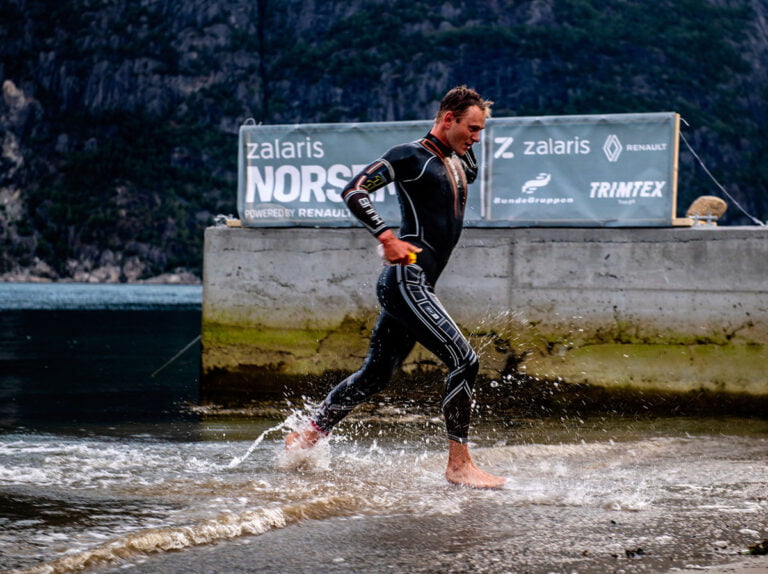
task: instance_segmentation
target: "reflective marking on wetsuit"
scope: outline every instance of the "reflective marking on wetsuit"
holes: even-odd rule
[[[413,239],[418,239],[423,243],[428,245],[424,240],[420,222],[416,206],[408,191],[398,182],[398,190],[400,191],[401,207],[405,217],[407,217],[411,223],[414,232],[407,234],[402,234],[401,231],[400,239],[404,240]]]
[[[369,194],[391,182],[395,177],[393,168],[389,162],[382,158],[372,163],[347,185],[342,192],[342,199],[350,210],[373,235],[377,236],[387,229],[386,223],[376,210],[371,201]]]
[[[439,146],[433,141],[427,138],[422,138],[424,139],[419,140],[419,144],[426,149],[441,159],[446,156],[446,152]]]
[[[391,181],[395,178],[395,172],[390,162],[384,158],[380,158],[378,161],[382,167],[385,167]],[[379,167],[375,167],[375,171],[379,169]]]
[[[424,274],[416,274],[411,266],[397,266],[396,271],[398,278],[399,289],[404,301],[409,305],[417,319],[438,338],[441,342],[445,343],[448,339],[444,338],[444,332],[438,329],[439,323],[443,316],[436,312],[429,299],[423,284],[419,280]]]
[[[460,217],[463,212],[464,207],[466,203],[466,193],[461,193],[459,189],[466,189],[466,180],[462,169],[461,171],[456,163],[460,161],[452,156],[444,159],[444,163],[449,167],[453,175],[452,183],[454,184],[454,217]]]
[[[434,157],[432,157],[427,160],[424,164],[423,168],[419,174],[415,177],[410,179],[404,179],[403,182],[411,182],[416,181],[422,177],[426,171],[431,161],[433,161]]]
[[[478,359],[458,327],[444,309],[425,280],[423,272],[417,265],[395,267],[399,294],[410,310],[408,323],[417,334],[417,340],[434,353],[451,369],[446,381],[445,395],[441,405],[444,415],[448,437],[457,442],[466,442],[468,434],[473,384],[477,373]],[[416,320],[425,328],[428,335],[413,325],[412,320]]]
[[[462,381],[459,385],[456,386],[450,394],[446,395],[442,403],[443,408],[455,398],[457,394],[463,391],[471,401],[472,395],[473,397],[472,389],[466,381]]]
[[[412,221],[415,233],[407,235],[403,235],[399,238],[413,237],[423,239],[421,232],[421,227],[417,210],[414,202],[407,189],[403,184],[406,183],[410,183],[418,181],[426,172],[429,165],[435,159],[434,155],[424,162],[423,168],[416,178],[406,179],[401,182],[397,182],[397,186],[400,193],[400,197],[407,202],[410,213],[410,220]]]
[[[380,159],[377,161],[372,163],[365,171],[366,174],[372,174],[379,170],[382,167],[387,167],[389,172],[392,173],[391,167],[386,160]]]
[[[396,271],[401,294],[404,300],[412,310],[416,318],[443,344],[452,343],[445,348],[451,353],[455,365],[467,358],[472,351],[467,345],[464,353],[458,354],[458,348],[463,346],[459,342],[466,343],[459,328],[445,311],[438,299],[431,290],[427,288],[422,270],[417,266],[397,266]]]
[[[343,198],[346,204],[351,208],[353,196],[362,195],[362,197],[356,199],[355,205],[368,217],[364,220],[364,224],[375,236],[386,230],[386,224],[383,219],[376,211],[370,200],[369,194],[363,190],[352,190],[346,194]]]

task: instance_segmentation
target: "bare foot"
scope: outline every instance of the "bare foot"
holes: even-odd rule
[[[481,470],[475,466],[471,459],[467,445],[453,441],[449,441],[449,460],[445,475],[449,483],[474,488],[490,489],[499,488],[503,486],[506,480],[505,478],[496,476]]]
[[[285,438],[285,445],[286,449],[296,449],[294,448],[309,449],[316,445],[322,439],[328,435],[313,423],[309,423],[298,431],[290,432]]]

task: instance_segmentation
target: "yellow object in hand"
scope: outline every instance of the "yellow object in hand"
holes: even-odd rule
[[[406,264],[411,265],[411,264],[415,264],[417,260],[417,254],[412,252],[407,255]]]

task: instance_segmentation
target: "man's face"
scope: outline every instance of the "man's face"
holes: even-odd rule
[[[463,156],[471,147],[475,143],[479,142],[480,138],[480,133],[485,127],[486,116],[484,111],[477,106],[468,107],[459,119],[450,111],[446,113],[445,121],[447,122],[445,135],[449,145],[458,155]]]

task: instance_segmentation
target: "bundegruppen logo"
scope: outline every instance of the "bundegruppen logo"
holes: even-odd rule
[[[603,146],[603,150],[607,158],[611,162],[616,162],[618,159],[623,149],[623,147],[618,137],[614,134],[610,134],[607,138]]]
[[[552,177],[550,173],[539,173],[535,179],[529,180],[524,183],[522,187],[522,192],[527,194],[531,194],[540,188],[547,186],[550,182]]]

